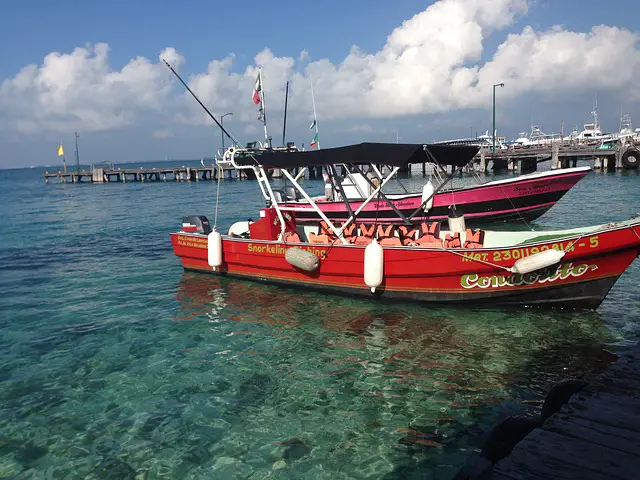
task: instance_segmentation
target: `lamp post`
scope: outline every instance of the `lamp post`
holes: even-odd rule
[[[495,112],[496,108],[495,97],[496,87],[504,87],[504,83],[499,83],[501,84],[494,84],[493,87],[493,123],[492,140],[493,138],[492,147],[492,152],[495,156],[495,147],[496,125]]]
[[[75,134],[75,150],[76,170],[78,174],[80,171],[79,154],[78,145],[78,141],[79,135],[76,131]]]
[[[223,120],[225,116],[233,115],[232,111],[228,113],[226,113],[221,116],[221,125],[223,128]],[[224,154],[224,132],[221,128],[221,132],[222,148]]]

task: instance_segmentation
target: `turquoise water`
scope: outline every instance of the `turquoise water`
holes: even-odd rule
[[[207,182],[88,185],[44,185],[41,169],[0,171],[0,313],[0,478],[32,479],[309,478],[450,478],[500,418],[513,413],[536,412],[547,390],[555,381],[570,376],[594,377],[612,361],[609,351],[621,351],[640,338],[640,261],[635,262],[596,312],[502,311],[438,308],[413,304],[391,305],[286,289],[183,272],[170,247],[168,233],[177,229],[184,214],[214,215],[215,184]],[[586,225],[627,218],[639,211],[640,174],[630,172],[610,174],[592,173],[577,185],[557,206],[534,224],[538,228]],[[255,182],[232,182],[221,184],[221,226],[256,215],[262,202]],[[306,182],[320,192],[322,184]],[[419,187],[422,178],[408,181]]]

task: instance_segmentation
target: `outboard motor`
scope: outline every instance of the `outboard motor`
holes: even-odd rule
[[[212,232],[212,229],[209,222],[208,218],[205,216],[184,216],[182,223],[182,231],[186,233],[197,233],[207,235]]]

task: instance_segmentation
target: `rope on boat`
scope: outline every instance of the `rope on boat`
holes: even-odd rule
[[[503,186],[502,188],[502,184],[498,184],[504,196],[509,202],[512,207],[516,212],[525,225],[532,231],[536,231],[535,230],[525,219],[521,214],[519,210],[515,206],[511,199],[505,192]]]
[[[464,258],[468,260],[474,261],[494,267],[494,268],[503,269],[512,273],[511,267],[507,267],[490,262],[482,260],[477,258],[473,258],[462,253],[453,250],[447,249],[443,249],[446,251],[452,254],[457,255]]]
[[[219,194],[221,178],[221,170],[219,167],[215,167],[218,169],[218,178],[216,194],[216,204],[214,220],[214,230],[216,229],[217,223],[218,214],[219,198]]]

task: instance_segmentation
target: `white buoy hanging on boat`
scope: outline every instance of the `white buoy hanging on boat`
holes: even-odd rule
[[[565,252],[561,250],[549,249],[527,256],[516,261],[511,269],[512,273],[525,274],[547,267],[554,265],[560,262],[565,255]]]
[[[378,243],[376,239],[373,239],[371,243],[365,248],[364,257],[364,280],[366,285],[370,288],[372,293],[375,293],[375,289],[382,284],[383,278],[383,268],[384,260],[383,256],[384,254],[382,246]]]
[[[308,272],[313,272],[319,267],[320,259],[313,253],[303,249],[295,247],[286,249],[285,258],[288,263],[295,267]]]
[[[209,266],[216,268],[222,266],[222,239],[220,234],[214,229],[208,236],[208,262]]]
[[[452,233],[464,233],[466,228],[464,215],[460,211],[459,212],[454,204],[449,207],[448,221],[449,229]]]
[[[423,207],[425,212],[429,211],[433,206],[434,187],[430,179],[424,186],[422,193],[422,199]]]
[[[327,201],[332,201],[333,199],[333,187],[329,176],[326,172],[324,173],[323,174],[323,179],[325,183],[324,188],[325,197]]]

